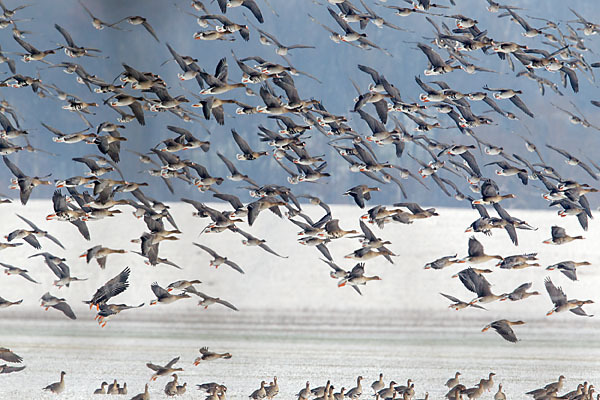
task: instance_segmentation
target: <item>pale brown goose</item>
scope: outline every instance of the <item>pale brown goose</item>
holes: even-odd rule
[[[1,265],[4,269],[5,267],[4,273],[7,275],[19,275],[31,282],[38,284],[40,284],[40,282],[38,282],[31,277],[26,269],[22,269],[8,264],[2,263],[0,261],[0,267]]]
[[[9,349],[8,348],[0,347],[0,359],[13,363],[21,363],[23,359]]]
[[[582,309],[582,305],[595,303],[591,300],[580,300],[574,299],[568,300],[566,295],[561,288],[555,286],[549,277],[545,278],[544,283],[551,300],[555,307],[546,314],[548,316],[554,313],[569,311],[579,316],[586,316],[591,317],[594,315],[589,315]]]
[[[206,246],[196,243],[191,243],[198,247],[210,254],[214,258],[211,260],[209,265],[217,268],[221,265],[224,264],[229,266],[240,273],[244,274],[244,271],[235,263],[227,259],[227,257],[223,257],[219,255],[213,250]]]
[[[374,391],[376,393],[383,389],[385,386],[383,379],[383,373],[380,373],[379,375],[379,379],[375,381],[371,384],[371,387]]]
[[[580,266],[587,266],[592,264],[587,261],[576,262],[572,261],[561,261],[561,262],[548,266],[545,270],[552,270],[557,269],[561,272],[571,280],[573,281],[577,281],[577,272],[576,268]]]
[[[110,27],[114,27],[120,23],[126,21],[132,25],[142,25],[154,39],[158,42],[160,41],[154,30],[144,17],[140,16],[128,16],[108,26]]]
[[[358,399],[362,394],[362,387],[361,382],[364,378],[362,376],[358,376],[357,379],[357,383],[355,387],[349,390],[346,394],[346,396],[354,400]]]
[[[265,387],[266,383],[265,381],[261,381],[260,388],[252,392],[249,397],[250,398],[254,400],[261,400],[265,398],[266,396],[266,392]]]
[[[94,394],[107,394],[107,389],[108,383],[106,382],[102,382],[101,385],[101,387],[97,389],[92,393]]]
[[[506,400],[506,396],[504,392],[502,390],[502,385],[501,382],[498,386],[498,390],[495,394],[494,396],[494,400]]]
[[[468,245],[468,256],[462,259],[462,261],[476,264],[486,262],[494,259],[501,260],[504,258],[498,255],[489,255],[485,254],[483,246],[473,235],[469,240]]]
[[[167,396],[173,396],[177,395],[177,388],[178,378],[177,374],[172,374],[173,380],[168,382],[165,387],[164,391]]]
[[[175,372],[179,371],[183,371],[183,368],[173,368],[174,365],[179,361],[180,357],[176,357],[163,366],[160,366],[149,362],[145,365],[156,373],[154,373],[151,378],[151,381],[155,381],[158,377],[167,376]]]
[[[213,352],[208,350],[208,347],[203,347],[199,350],[202,356],[196,358],[194,362],[194,365],[199,365],[201,361],[210,361],[220,359],[229,359],[232,357],[231,353],[219,353]]]
[[[235,311],[239,311],[234,305],[227,301],[221,299],[217,297],[212,297],[205,294],[196,290],[196,289],[192,286],[185,289],[185,292],[191,293],[196,295],[202,299],[197,305],[202,306],[206,309],[213,304],[220,304],[225,306]]]
[[[543,241],[543,243],[548,244],[560,245],[565,244],[571,242],[575,240],[581,240],[585,238],[579,235],[577,236],[571,236],[567,234],[565,229],[561,227],[557,226],[552,226],[551,230],[552,238]]]
[[[65,384],[64,377],[67,373],[63,371],[61,371],[61,375],[60,380],[61,381],[53,383],[45,387],[43,390],[47,390],[52,392],[53,393],[58,394],[62,393],[65,389]]]
[[[0,309],[4,308],[8,308],[8,307],[21,304],[23,301],[23,299],[21,299],[17,301],[11,302],[13,301],[9,301],[1,297],[0,298]]]
[[[449,388],[453,388],[459,384],[459,378],[461,375],[462,374],[458,371],[457,370],[454,377],[447,380],[447,381],[445,384],[445,386]]]
[[[440,292],[440,294],[448,299],[453,302],[452,304],[447,307],[450,308],[457,310],[456,311],[467,308],[468,307],[473,307],[486,310],[485,309],[485,308],[474,303],[464,302],[453,296],[445,294]]]
[[[15,177],[10,181],[14,184],[10,188],[19,189],[20,193],[20,199],[22,204],[26,205],[28,201],[33,189],[37,186],[42,185],[51,185],[51,182],[48,181],[36,176],[32,177],[26,175],[12,162],[5,156],[3,156],[3,160],[11,172]]]
[[[145,389],[143,393],[140,393],[131,398],[131,400],[150,400],[149,388],[149,384],[145,384]]]
[[[172,303],[178,300],[191,297],[186,293],[176,294],[172,294],[168,291],[160,286],[156,281],[151,284],[151,289],[157,298],[153,300],[148,305],[155,305],[159,303],[168,304]]]
[[[96,260],[101,268],[104,269],[106,268],[106,262],[108,255],[113,254],[125,254],[127,250],[121,249],[112,249],[99,245],[97,245],[91,248],[90,248],[84,253],[80,255],[80,258],[86,258],[86,262],[89,263],[92,259],[96,259]]]
[[[48,292],[41,297],[41,306],[45,308],[46,311],[51,307],[56,309],[62,312],[69,318],[73,320],[76,319],[76,316],[69,305],[64,298],[58,298],[52,295]]]
[[[90,309],[95,306],[99,309],[101,304],[105,304],[111,298],[125,291],[129,286],[128,279],[131,271],[129,267],[126,267],[123,271],[108,281],[98,289],[89,301],[85,301],[83,302],[90,305]]]
[[[491,285],[484,276],[477,272],[473,268],[469,268],[459,272],[458,277],[467,289],[477,294],[477,297],[470,302],[470,304],[481,303],[489,303],[503,298],[506,295],[496,295],[491,292]]]
[[[513,325],[521,325],[526,322],[520,321],[511,321],[504,319],[500,320],[497,320],[485,326],[482,330],[484,332],[491,328],[495,329],[497,333],[501,336],[506,340],[510,342],[516,343],[518,340],[514,332],[511,327]]]
[[[532,284],[530,281],[529,283],[525,283],[521,285],[515,289],[510,293],[504,294],[500,301],[504,301],[508,299],[512,301],[516,301],[525,299],[531,296],[540,295],[539,291],[527,292],[527,290],[531,288]]]

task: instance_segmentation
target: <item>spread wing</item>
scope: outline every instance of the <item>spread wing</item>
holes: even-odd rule
[[[211,256],[216,257],[218,256],[216,252],[206,246],[196,243],[192,243],[196,246],[199,247],[211,255]]]
[[[3,156],[4,161],[7,166],[13,174],[16,177],[20,179],[28,177],[18,168],[18,167],[5,156]]]
[[[69,318],[75,321],[76,317],[71,307],[65,302],[60,302],[52,307],[62,312]]]
[[[234,305],[227,301],[219,299],[217,299],[214,301],[225,306],[235,311],[239,311]]]
[[[551,299],[555,306],[560,306],[566,304],[567,298],[565,294],[561,288],[555,286],[548,276],[544,281],[546,289]]]
[[[253,152],[249,145],[248,144],[236,131],[232,129],[232,134],[235,141],[243,153],[248,154],[249,154]]]
[[[127,289],[129,285],[127,281],[131,270],[127,266],[122,272],[110,280],[104,285],[98,289],[92,298],[91,304],[96,304],[103,303],[107,301],[111,298],[121,293]]]
[[[224,263],[229,266],[231,267],[242,274],[245,274],[241,267],[240,267],[235,263],[231,261],[227,260]]]
[[[159,286],[157,282],[153,282],[151,285],[151,288],[158,299],[168,297],[170,296],[169,292],[160,286]]]
[[[180,356],[176,357],[170,361],[165,365],[165,369],[168,369],[172,367],[179,361],[180,357],[178,357]]]
[[[479,256],[484,254],[484,249],[482,244],[473,236],[469,239],[468,246],[468,252],[469,256]]]

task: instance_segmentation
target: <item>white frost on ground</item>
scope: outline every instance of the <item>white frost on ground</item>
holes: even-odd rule
[[[466,256],[468,236],[463,230],[478,216],[474,210],[439,209],[440,216],[408,225],[389,225],[383,230],[373,227],[375,234],[394,243],[389,248],[398,255],[393,266],[383,259],[366,262],[367,275],[380,275],[383,280],[369,283],[360,297],[351,288],[337,288],[317,250],[296,244],[297,227],[264,211],[252,228],[243,223],[239,227],[267,240],[271,248],[290,259],[279,259],[256,248],[242,247],[241,237],[230,232],[197,236],[208,221],[190,217],[193,210],[188,204],[172,204],[172,212],[183,234],[178,242],[162,242],[160,254],[185,268],[180,271],[167,266],[147,267],[135,253],[109,256],[106,271],[77,257],[92,245],[138,250],[129,240],[138,237],[146,226],[130,217],[130,208],[121,208],[126,214],[113,219],[89,223],[93,241],[87,243],[70,223],[43,220],[52,210],[50,201],[32,201],[26,208],[19,205],[2,205],[2,235],[25,226],[13,213],[20,213],[62,240],[67,252],[41,237],[42,249],[66,258],[73,275],[90,279],[59,290],[50,286],[55,278],[40,258],[26,259],[37,251],[28,245],[0,251],[0,261],[28,269],[41,286],[14,276],[0,275],[0,296],[10,300],[24,299],[23,305],[1,310],[0,346],[9,347],[23,357],[26,371],[1,376],[0,398],[21,399],[53,398],[39,389],[57,380],[61,369],[67,371],[67,390],[60,398],[85,399],[104,380],[127,381],[131,396],[141,391],[151,374],[145,362],[163,363],[180,354],[181,382],[188,381],[188,398],[204,398],[194,389],[197,383],[213,381],[227,383],[229,399],[245,398],[265,379],[278,375],[282,399],[290,399],[309,379],[314,387],[331,378],[337,388],[353,386],[356,375],[365,375],[364,393],[380,372],[402,384],[410,377],[415,381],[419,399],[427,389],[434,400],[444,394],[443,382],[460,369],[468,386],[493,370],[511,399],[523,398],[523,392],[556,379],[562,372],[568,377],[568,386],[600,376],[598,326],[597,318],[582,318],[569,313],[545,317],[552,306],[542,283],[547,275],[571,297],[597,300],[599,231],[593,219],[585,240],[561,246],[542,245],[556,222],[573,234],[582,232],[575,218],[560,218],[553,212],[511,210],[511,214],[541,228],[537,231],[519,231],[520,247],[513,247],[505,231],[496,231],[492,238],[477,234],[488,253],[505,255],[539,252],[541,267],[517,271],[496,270],[489,278],[495,293],[507,292],[529,280],[542,295],[519,302],[490,303],[485,310],[450,311],[440,291],[468,300],[474,296],[451,276],[466,264],[440,271],[422,270],[425,263],[445,255]],[[232,301],[241,311],[237,313],[216,305],[205,311],[196,305],[196,299],[126,311],[110,321],[106,328],[99,328],[82,300],[88,300],[97,288],[128,265],[132,268],[130,288],[112,301],[129,304],[148,303],[153,297],[149,284],[155,280],[164,286],[177,279],[201,279],[200,291]],[[523,319],[528,324],[514,328],[521,342],[511,345],[493,332],[480,333],[482,326],[498,318]],[[42,311],[38,299],[47,291],[68,299],[79,319],[71,322],[56,310]],[[594,265],[578,269],[579,282],[572,282],[558,272],[542,270],[548,265],[564,260],[589,260]],[[244,276],[226,266],[208,267],[209,256],[190,242],[200,242],[235,261],[247,272]],[[342,257],[360,246],[356,239],[339,239],[328,245],[338,265],[351,268],[355,263]],[[358,230],[357,217],[364,212],[353,206],[333,206],[342,228]],[[232,351],[234,358],[193,366],[199,348],[206,345],[217,351]],[[152,398],[164,398],[163,389],[166,379],[151,384]],[[308,213],[317,220],[323,212],[319,207],[305,206]],[[592,315],[599,310],[594,303],[585,307]]]

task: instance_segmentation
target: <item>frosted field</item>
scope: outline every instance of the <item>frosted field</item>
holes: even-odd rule
[[[188,391],[182,398],[205,398],[194,385],[214,381],[228,385],[228,399],[242,399],[275,375],[279,377],[280,399],[291,399],[309,379],[311,386],[321,386],[330,378],[337,389],[354,387],[356,375],[365,376],[363,397],[371,394],[370,385],[382,371],[387,383],[390,378],[403,385],[412,377],[419,399],[428,391],[432,399],[440,399],[445,392],[443,383],[459,369],[463,375],[463,383],[470,387],[493,370],[509,399],[526,398],[522,393],[566,375],[568,391],[581,381],[600,377],[600,342],[597,318],[581,318],[570,313],[544,316],[553,307],[542,283],[546,275],[571,298],[598,300],[598,245],[600,237],[597,221],[592,219],[585,240],[561,246],[542,245],[541,241],[550,237],[550,226],[557,222],[573,235],[582,233],[575,218],[560,218],[553,212],[511,210],[511,214],[541,228],[537,231],[519,231],[519,248],[512,245],[505,231],[495,231],[493,237],[478,236],[488,254],[508,255],[538,251],[541,267],[515,271],[496,270],[488,277],[495,293],[509,292],[522,283],[531,281],[542,294],[520,302],[497,302],[487,305],[488,311],[469,309],[458,312],[447,309],[448,301],[437,293],[441,291],[468,301],[475,296],[450,276],[466,266],[456,265],[441,271],[423,270],[424,264],[444,255],[466,256],[468,236],[463,230],[479,215],[473,210],[439,209],[440,216],[408,225],[387,225],[385,229],[372,228],[377,235],[394,243],[388,247],[398,255],[393,266],[382,258],[366,262],[366,275],[379,275],[383,281],[369,282],[361,297],[350,288],[337,288],[317,250],[296,244],[297,227],[264,211],[252,228],[240,223],[240,228],[268,241],[269,246],[290,259],[280,259],[257,248],[242,247],[240,236],[230,232],[197,236],[208,221],[191,217],[192,206],[172,203],[172,213],[183,233],[179,242],[162,242],[159,253],[185,269],[177,270],[168,266],[148,267],[137,254],[110,255],[104,271],[93,261],[88,265],[78,256],[94,245],[138,251],[140,246],[129,242],[146,230],[143,221],[134,221],[127,206],[118,218],[89,223],[92,239],[87,243],[71,224],[43,219],[52,212],[51,201],[32,201],[26,208],[16,204],[2,205],[2,235],[25,225],[13,214],[19,212],[59,238],[67,251],[40,237],[43,250],[66,258],[74,276],[90,279],[59,290],[50,286],[55,278],[41,258],[26,259],[37,251],[28,245],[0,251],[0,261],[28,269],[40,286],[14,276],[0,275],[0,296],[10,300],[25,299],[22,305],[0,310],[0,346],[9,347],[24,358],[25,371],[1,376],[0,399],[42,399],[55,397],[40,390],[58,379],[60,370],[65,370],[67,387],[61,399],[86,399],[104,381],[128,382],[129,397],[142,391],[152,372],[144,363],[164,364],[179,355],[180,382],[188,382]],[[94,314],[80,301],[89,300],[97,288],[127,266],[131,266],[130,288],[110,302],[136,304],[153,300],[150,284],[155,280],[164,287],[177,279],[201,279],[200,291],[223,298],[238,306],[240,313],[215,305],[204,311],[194,299],[122,312],[101,329],[93,320]],[[527,324],[513,328],[521,341],[513,345],[493,332],[480,333],[481,327],[499,318],[526,320]],[[67,299],[79,318],[73,322],[54,309],[44,313],[38,300],[45,291]],[[579,282],[572,282],[557,271],[543,271],[546,266],[563,260],[590,261],[594,265],[578,269]],[[238,263],[247,272],[244,276],[226,266],[209,268],[209,256],[190,242],[200,242]],[[338,265],[350,269],[355,263],[342,257],[360,246],[356,239],[333,240],[328,246]],[[354,206],[334,206],[333,213],[343,229],[358,229],[358,218],[363,212]],[[233,358],[192,366],[202,345],[219,352],[232,352]],[[167,377],[151,383],[151,398],[167,398],[163,391]],[[316,220],[322,215],[322,209],[306,205],[304,210]],[[584,307],[590,315],[600,312],[597,303]]]

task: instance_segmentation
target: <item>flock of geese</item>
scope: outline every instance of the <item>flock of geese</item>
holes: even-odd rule
[[[222,59],[214,66],[177,51],[178,46],[157,35],[152,22],[142,16],[126,16],[115,22],[103,22],[100,4],[79,2],[93,29],[118,31],[125,41],[128,35],[147,36],[144,43],[154,51],[168,54],[181,70],[175,78],[124,63],[117,79],[92,73],[99,63],[115,63],[100,50],[74,42],[76,23],[53,24],[52,41],[60,40],[58,47],[17,27],[45,25],[28,17],[29,4],[10,9],[1,2],[0,28],[12,27],[12,38],[4,32],[3,48],[14,47],[20,50],[0,52],[0,63],[6,64],[10,75],[0,81],[4,99],[0,106],[0,155],[23,207],[17,216],[23,224],[6,235],[0,249],[30,250],[29,259],[43,261],[57,278],[51,285],[36,280],[34,271],[10,264],[10,250],[2,255],[0,265],[15,284],[45,286],[40,306],[55,309],[74,321],[77,317],[66,299],[51,294],[94,277],[74,277],[66,259],[46,249],[66,250],[67,238],[52,235],[52,223],[64,223],[92,244],[79,256],[110,270],[124,252],[135,252],[142,264],[183,268],[160,254],[161,242],[182,241],[183,235],[165,203],[144,193],[147,187],[160,185],[177,196],[175,183],[197,188],[197,196],[180,198],[203,223],[203,234],[235,233],[244,246],[255,246],[264,252],[264,263],[286,261],[275,245],[248,232],[266,210],[281,218],[281,224],[299,228],[298,244],[317,249],[332,278],[362,295],[362,287],[383,277],[367,274],[367,263],[379,257],[394,265],[393,239],[382,237],[386,224],[425,224],[439,213],[409,200],[409,179],[418,190],[439,191],[471,206],[478,216],[466,231],[489,236],[496,230],[505,231],[514,246],[528,230],[548,229],[551,236],[544,244],[563,245],[585,238],[560,226],[534,227],[506,210],[518,193],[506,193],[501,186],[507,180],[518,182],[522,191],[536,192],[558,210],[559,217],[575,217],[585,232],[593,213],[587,195],[599,191],[586,181],[597,182],[600,169],[590,151],[586,162],[561,147],[562,143],[535,143],[536,137],[512,135],[511,140],[523,141],[523,152],[511,154],[499,144],[484,142],[479,133],[490,125],[535,118],[539,111],[523,102],[522,77],[535,81],[543,97],[549,88],[556,96],[571,97],[572,110],[551,103],[551,107],[584,130],[600,131],[575,105],[582,78],[594,82],[595,54],[586,47],[600,27],[573,9],[559,21],[548,20],[518,6],[481,0],[481,9],[468,11],[496,13],[504,25],[523,34],[518,43],[493,36],[472,17],[454,13],[455,1],[404,0],[375,2],[363,0],[314,0],[328,20],[307,16],[307,27],[325,30],[336,44],[377,53],[380,63],[397,62],[390,51],[375,42],[377,28],[415,44],[423,70],[414,78],[422,93],[393,85],[374,65],[357,64],[357,81],[370,80],[368,86],[352,82],[359,96],[346,102],[352,113],[327,111],[327,98],[316,100],[303,90],[303,80],[319,81],[318,64],[310,73],[295,69],[288,56],[313,52],[318,43],[283,44],[276,34],[260,28],[271,10],[276,19],[278,3],[258,0],[219,0],[215,3],[195,0],[171,8],[183,19],[193,15],[201,30],[189,36],[200,41],[222,41]],[[513,270],[539,266],[537,254],[489,255],[475,236],[470,237],[467,256],[445,255],[425,264],[425,269],[438,270],[457,264],[466,264],[455,276],[476,297],[467,301],[443,292],[453,309],[483,308],[497,301],[521,301],[544,294],[531,290],[534,282],[525,282],[509,293],[493,293],[493,267]],[[313,388],[308,381],[296,398],[333,400],[365,398],[372,393],[376,399],[416,399],[413,380],[402,386],[381,376],[363,393],[361,375],[352,389],[331,384]],[[365,212],[358,221],[340,221],[332,208],[317,196],[306,193],[331,179],[324,148],[332,149],[348,166],[346,195]],[[42,123],[38,133],[28,110],[17,109],[10,103],[11,93],[31,90],[31,95],[61,100],[63,112],[76,113],[88,127],[79,131]],[[122,311],[144,307],[110,302],[127,289],[137,266],[120,267],[112,279],[98,282],[98,289],[85,300],[102,328]],[[200,279],[151,284],[152,306],[192,298],[203,308],[214,306],[239,311],[230,301],[199,291]],[[145,222],[147,230],[131,241],[137,250],[108,248],[94,240],[94,220],[114,219],[116,227],[129,217],[126,210]],[[492,80],[496,71],[477,64],[483,57],[515,71],[514,87],[452,88],[439,77],[448,74],[488,74]],[[569,312],[578,317],[592,317],[584,307],[595,301],[568,294],[547,275],[542,279],[552,307],[546,315]],[[181,122],[176,124],[165,123],[162,141],[139,148],[128,147],[127,126],[146,124],[147,115]],[[592,400],[595,387],[584,382],[563,395],[564,375],[558,380],[526,394],[536,399]],[[178,357],[164,365],[146,364],[153,372],[150,383],[134,399],[150,399],[149,386],[158,378],[172,376],[163,391],[170,396],[184,394],[187,383],[178,382]],[[470,388],[460,383],[458,374],[447,382],[447,399],[476,399],[495,388],[494,372]],[[72,162],[82,175],[67,177],[31,175],[36,157],[53,157],[59,163]],[[210,266],[229,268],[245,275],[244,267],[233,261],[234,250],[222,253],[205,245],[200,235],[192,244],[210,256]],[[229,137],[240,152],[234,155],[215,149],[199,127],[207,120],[216,120],[219,135]],[[29,144],[48,131],[59,146],[75,146],[82,154],[70,160]],[[235,54],[228,46],[229,41],[256,41],[275,50],[269,59]],[[341,239],[360,239],[360,247],[344,257],[357,262],[351,269],[332,257],[328,246]],[[520,320],[504,319],[489,322],[481,331],[492,329],[508,342],[520,341],[512,327],[526,323]],[[583,260],[559,260],[545,270],[558,270],[571,281],[577,281],[577,268],[592,264]],[[118,167],[122,157],[135,157],[147,168],[148,181],[133,181],[133,174]],[[245,174],[252,164],[265,162],[287,174],[287,181]],[[47,68],[59,68],[73,76],[73,87],[62,89],[42,77]],[[47,198],[47,222],[29,220],[27,204],[32,197]],[[22,358],[8,349],[0,347],[0,358],[11,364],[0,365],[0,374],[23,371]],[[253,399],[274,398],[279,390],[276,376],[249,395]],[[433,37],[421,37],[402,27],[403,18],[416,18],[431,30]],[[226,398],[227,388],[215,382],[197,385],[213,400]],[[95,394],[127,394],[127,384],[103,382]],[[377,192],[397,191],[399,201],[390,206],[377,204]],[[203,347],[195,363],[233,357],[228,353],[214,353]],[[314,219],[304,213],[301,201],[319,206],[323,213]],[[58,381],[43,389],[59,394],[65,390],[65,370]],[[224,128],[232,117],[247,120],[244,131]],[[455,132],[454,141],[445,143],[433,138],[440,132]],[[223,165],[202,164],[208,152],[215,152]],[[0,298],[0,308],[18,306],[25,300]],[[227,192],[220,187],[227,179],[246,186]],[[550,165],[546,160],[561,156],[568,166]],[[217,200],[228,206],[224,212],[212,207]],[[493,399],[505,399],[501,383]],[[393,155],[390,162],[381,160],[383,153]],[[2,194],[0,204],[14,201]],[[351,114],[363,121],[351,125]],[[15,152],[32,153],[17,159]],[[225,168],[230,176],[217,176]],[[250,202],[239,199],[248,193]]]

